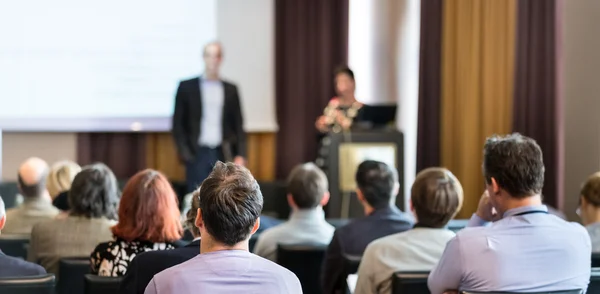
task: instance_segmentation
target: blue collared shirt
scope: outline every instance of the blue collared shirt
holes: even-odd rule
[[[474,291],[506,291],[521,292],[552,291],[581,289],[586,290],[589,282],[591,270],[591,241],[584,227],[576,223],[567,222],[553,215],[548,214],[545,205],[520,207],[506,211],[502,219],[490,224],[474,215],[469,222],[469,227],[461,231],[448,243],[440,261],[429,275],[428,284],[432,294],[440,294],[447,290]]]
[[[200,80],[200,85],[202,104],[202,116],[200,132],[198,145],[213,148],[222,144],[222,120],[224,100],[224,89],[222,81],[218,80],[208,80],[201,77]]]

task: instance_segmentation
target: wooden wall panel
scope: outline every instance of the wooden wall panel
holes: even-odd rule
[[[147,167],[159,170],[165,174],[170,179],[176,181],[185,181],[185,171],[183,166],[179,161],[174,143],[170,133],[147,133],[146,157]],[[247,166],[253,174],[257,180],[266,181],[271,181],[275,179],[275,133],[270,132],[266,133],[248,133],[248,151]]]

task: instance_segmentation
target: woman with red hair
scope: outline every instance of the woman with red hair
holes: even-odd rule
[[[147,169],[136,174],[129,180],[124,188],[118,210],[119,222],[112,229],[115,240],[110,242],[100,243],[92,253],[91,258],[92,273],[102,276],[110,276],[115,277],[125,275],[129,264],[137,254],[148,251],[174,249],[175,247],[172,243],[180,239],[182,235],[182,229],[176,195],[166,177],[158,171]]]

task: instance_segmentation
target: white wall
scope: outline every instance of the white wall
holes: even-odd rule
[[[578,0],[576,1],[563,1],[563,30],[564,34],[563,43],[563,86],[565,130],[565,212],[572,220],[578,220],[575,211],[578,205],[578,196],[581,185],[588,175],[600,169],[600,116],[598,112],[600,108],[600,84],[599,80],[600,62],[600,39],[597,32],[600,27],[600,1],[594,0]]]
[[[407,207],[411,185],[414,180],[416,165],[417,122],[418,104],[420,16],[420,0],[380,0],[374,1],[350,0],[349,48],[349,66],[354,70],[357,86],[357,98],[362,102],[370,104],[398,103],[397,125],[404,135],[404,158],[405,162],[404,173],[404,183],[405,207]]]

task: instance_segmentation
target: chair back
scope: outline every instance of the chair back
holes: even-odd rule
[[[392,278],[392,294],[404,294],[408,293],[413,294],[430,294],[430,292],[427,283],[427,279],[430,272],[396,272]]]
[[[62,258],[59,262],[59,278],[57,284],[57,294],[83,294],[85,290],[84,285],[84,276],[91,272],[89,257],[75,257],[71,258]]]
[[[327,246],[325,245],[307,244],[285,245],[279,244],[277,252],[277,263],[291,271],[297,276],[302,285],[303,293],[317,294],[321,293],[320,279],[323,260]]]
[[[12,278],[0,278],[0,293],[5,294],[54,294],[55,282],[55,276],[51,274],[46,275]]]
[[[600,268],[592,268],[590,279],[590,282],[588,286],[587,293],[600,293]]]
[[[466,291],[462,291],[461,294],[583,294],[583,290],[564,290],[566,291],[561,291],[531,292],[478,292]],[[589,292],[588,290],[588,293],[597,293],[595,292]]]
[[[122,280],[122,277],[107,277],[99,276],[91,274],[86,274],[84,282],[85,286],[85,294],[98,294],[117,293],[119,289],[120,284]]]
[[[0,239],[0,249],[3,253],[7,255],[24,259],[27,259],[27,254],[29,243],[29,239],[24,239],[20,236],[3,235]]]
[[[353,255],[343,254],[343,262],[344,260],[343,269],[343,273],[338,282],[336,288],[336,293],[350,293],[350,289],[347,283],[347,279],[349,275],[357,273],[361,261],[362,255]]]

